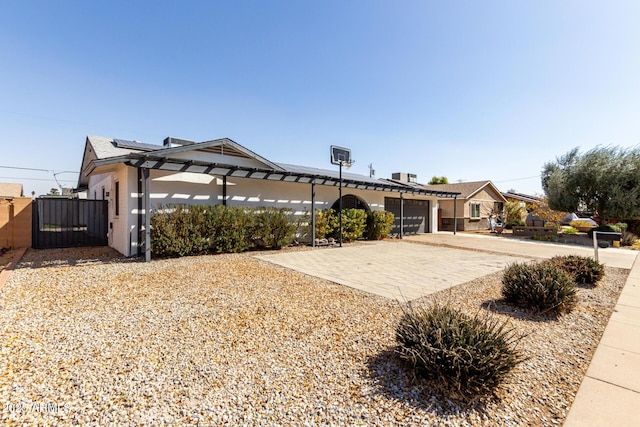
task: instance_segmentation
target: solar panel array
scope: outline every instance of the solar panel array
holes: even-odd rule
[[[125,148],[143,151],[152,151],[164,148],[158,145],[142,143],[137,141],[131,141],[119,139],[115,139],[113,140],[117,148]]]

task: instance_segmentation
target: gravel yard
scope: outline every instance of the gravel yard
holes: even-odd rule
[[[81,249],[28,251],[0,293],[0,398],[3,404],[0,420],[6,425],[187,425],[191,424],[234,425],[559,425],[563,422],[629,271],[607,267],[604,282],[596,288],[579,288],[579,307],[558,320],[534,318],[500,303],[500,272],[421,299],[443,298],[473,314],[478,310],[506,319],[526,336],[521,347],[531,358],[515,370],[509,382],[493,399],[464,408],[437,395],[430,384],[415,378],[394,354],[394,324],[401,311],[395,302],[279,267],[245,254],[191,257],[142,263],[124,259],[108,248]]]

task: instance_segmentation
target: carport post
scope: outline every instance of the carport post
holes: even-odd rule
[[[403,237],[403,233],[404,225],[403,216],[404,218],[403,205],[404,201],[403,200],[403,194],[404,193],[400,192],[400,233],[399,235],[401,240]]]
[[[457,196],[458,195],[454,196],[454,222],[453,226],[454,230],[453,229],[453,234],[456,235],[457,229]]]
[[[315,209],[315,180],[312,180],[311,185],[311,218],[312,240],[312,247],[315,247],[315,224],[316,220]]]
[[[151,243],[150,222],[150,218],[151,214],[150,209],[150,169],[144,167],[143,171],[145,184],[144,198],[145,216],[145,261],[150,263],[151,257]]]
[[[227,177],[225,174],[223,177],[223,191],[222,202],[223,206],[226,206],[227,204]]]

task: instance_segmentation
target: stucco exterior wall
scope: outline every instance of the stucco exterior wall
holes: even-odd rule
[[[91,176],[88,193],[92,199],[95,190],[100,198],[102,185],[108,194],[109,206],[109,245],[127,256],[136,255],[139,247],[144,240],[144,220],[141,216],[139,225],[139,213],[144,214],[146,209],[138,210],[138,201],[144,194],[138,194],[138,172],[136,168],[118,164],[113,171],[92,177]],[[299,183],[228,177],[227,184],[226,204],[230,206],[271,207],[292,209],[297,215],[311,214],[312,187],[310,183]],[[194,204],[215,205],[223,204],[223,178],[204,174],[189,174],[150,170],[150,204],[152,210],[171,205],[181,204],[190,205]],[[384,210],[384,197],[398,194],[389,192],[343,188],[342,196],[355,195],[364,200],[371,210]],[[329,209],[339,198],[339,187],[315,185],[315,209]],[[425,200],[431,200],[432,212],[429,228],[430,232],[437,231],[437,198],[406,196],[407,199],[415,198]],[[115,182],[120,182],[119,203],[119,215],[115,215]],[[144,193],[144,182],[141,189]]]

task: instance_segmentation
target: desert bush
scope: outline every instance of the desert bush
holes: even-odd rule
[[[381,240],[387,237],[393,228],[394,220],[394,214],[388,211],[372,211],[367,214],[366,235],[369,240]]]
[[[296,224],[293,211],[286,209],[266,208],[253,211],[253,226],[252,239],[256,247],[260,248],[279,249],[292,243],[295,238]]]
[[[569,255],[567,256],[557,256],[550,259],[549,262],[567,272],[573,276],[576,283],[583,284],[594,285],[604,277],[604,266],[593,258],[573,255]]]
[[[358,209],[342,209],[342,221],[343,241],[350,242],[362,237],[366,223],[367,214],[364,210]],[[330,223],[332,230],[332,236],[339,240],[339,228],[340,214],[336,212],[331,218]]]
[[[335,215],[335,211],[332,209],[327,209],[323,210],[316,210],[315,221],[315,237],[321,239],[332,235],[333,229],[331,223],[331,218]]]
[[[209,252],[218,253],[234,253],[246,251],[252,247],[253,216],[249,210],[243,207],[218,205],[208,207],[207,228],[206,226],[207,235],[210,240]]]
[[[526,358],[516,348],[520,337],[504,323],[492,318],[476,315],[470,316],[448,305],[437,303],[428,307],[406,308],[396,328],[396,340],[399,344],[398,351],[401,357],[413,365],[418,374],[439,384],[444,385],[446,389],[461,397],[472,397],[490,392],[497,387],[511,370]]]
[[[529,308],[542,313],[552,312],[559,313],[571,311],[577,300],[574,279],[570,274],[555,265],[548,262],[535,263],[537,264],[515,263],[505,268],[502,279],[502,295],[507,302]]]
[[[200,227],[197,227],[195,222],[191,220],[189,210],[182,206],[168,206],[152,212],[151,221],[151,249],[152,253],[162,256],[184,256],[193,253],[198,253],[202,244],[202,240]]]

